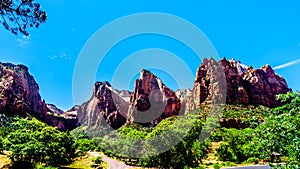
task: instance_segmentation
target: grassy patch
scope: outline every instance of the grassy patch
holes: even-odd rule
[[[98,167],[100,166],[95,167],[91,167],[96,163],[94,161],[96,158],[97,157],[86,155],[81,157],[75,158],[73,163],[67,166],[63,167],[63,169],[93,169]],[[104,161],[102,165],[99,165],[104,169],[108,169],[108,164],[105,162]]]
[[[5,153],[1,154],[0,155],[0,168],[3,169],[8,169],[11,163],[11,161],[7,154]]]

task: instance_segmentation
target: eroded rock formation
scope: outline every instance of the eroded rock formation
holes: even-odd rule
[[[0,113],[15,113],[26,116],[25,112],[30,114],[43,121],[62,130],[72,129],[78,126],[79,124],[97,129],[110,126],[112,129],[116,129],[127,123],[135,122],[146,126],[158,124],[164,118],[189,112],[193,110],[198,110],[202,104],[215,104],[224,103],[228,104],[259,105],[273,107],[282,104],[275,98],[277,94],[287,93],[290,90],[284,78],[278,76],[270,66],[266,65],[259,69],[255,69],[242,64],[238,61],[232,59],[228,61],[224,58],[218,62],[213,59],[204,59],[196,73],[193,89],[180,89],[175,92],[168,88],[157,76],[146,70],[142,70],[140,74],[140,78],[135,81],[134,91],[132,93],[126,90],[119,91],[115,89],[107,82],[97,82],[94,87],[94,91],[90,100],[79,106],[76,106],[67,112],[63,112],[54,105],[45,103],[41,98],[39,94],[39,88],[33,77],[29,74],[27,66],[0,63]]]
[[[140,73],[140,78],[135,81],[134,90],[130,98],[130,106],[128,118],[130,122],[134,122],[147,125],[152,124],[156,124],[165,118],[176,115],[180,114],[181,104],[180,99],[178,99],[174,91],[170,89],[165,85],[163,83],[160,79],[149,71],[143,69]]]
[[[77,116],[81,125],[96,129],[113,127],[113,129],[117,129],[126,123],[126,118],[128,110],[129,104],[126,100],[119,96],[120,92],[112,88],[108,82],[96,82],[94,88],[93,94],[90,100],[85,103],[77,108]]]
[[[4,113],[9,115],[16,114],[22,116],[26,116],[29,114],[35,117],[48,124],[56,127],[61,130],[73,129],[78,125],[76,117],[74,118],[65,118],[65,116],[61,116],[62,111],[57,108],[53,105],[47,105],[43,99],[42,101],[39,91],[39,87],[34,78],[30,75],[26,66],[22,65],[16,65],[9,63],[0,63],[0,113]]]
[[[187,105],[189,111],[200,107],[202,103],[214,100],[212,96],[218,95],[216,101],[221,101],[220,103],[232,104],[257,105],[262,105],[270,107],[274,107],[282,104],[276,100],[276,95],[286,93],[290,90],[284,78],[276,75],[273,69],[268,64],[258,69],[244,65],[238,61],[232,59],[228,61],[224,58],[218,62],[213,59],[207,59],[205,58],[197,71],[192,94],[190,98],[188,98]],[[226,99],[222,98],[226,95]]]

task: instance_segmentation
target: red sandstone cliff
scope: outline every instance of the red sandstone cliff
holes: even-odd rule
[[[26,66],[22,65],[16,65],[9,63],[0,63],[0,113],[12,114],[16,114],[22,116],[27,116],[28,114],[35,117],[48,124],[56,127],[61,130],[73,129],[77,126],[77,122],[76,118],[66,118],[58,114],[63,112],[57,108],[53,105],[46,105],[45,101],[41,99],[39,92],[39,87],[34,78],[30,75]]]

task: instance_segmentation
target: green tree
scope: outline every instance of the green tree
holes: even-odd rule
[[[96,150],[97,148],[96,144],[95,144],[94,140],[86,139],[87,138],[83,138],[81,139],[77,139],[75,142],[76,147],[78,150],[85,151],[89,151]]]
[[[220,147],[216,150],[217,154],[219,160],[226,161],[230,161],[238,163],[240,163],[248,159],[251,153],[247,152],[249,150],[245,147],[249,144],[249,142],[254,136],[254,130],[250,128],[242,129],[237,129],[233,128],[229,129],[225,128],[222,128],[223,135],[222,136],[222,141],[225,143],[222,143]]]
[[[168,144],[172,143],[173,139],[179,138],[179,136],[185,135],[185,137],[179,141],[179,143],[167,151],[155,156],[141,160],[141,164],[142,163],[147,166],[157,166],[163,168],[171,168],[176,166],[176,168],[193,167],[197,167],[201,164],[203,159],[207,157],[207,154],[210,147],[210,143],[209,140],[202,142],[199,139],[202,129],[203,123],[203,119],[200,118],[199,115],[193,114],[189,114],[184,116],[178,117],[172,117],[164,120],[157,125],[153,131],[149,134],[150,138],[161,134],[161,137],[158,141],[158,143],[153,145],[158,145],[163,143]],[[172,132],[166,134],[162,134],[168,127]],[[176,123],[173,122],[176,121]],[[192,126],[192,128],[189,127]]]
[[[282,94],[278,96],[278,99],[282,101],[283,105],[278,107],[274,108],[271,116],[266,119],[264,123],[257,128],[257,136],[261,146],[262,152],[262,157],[268,160],[271,159],[271,154],[274,152],[278,153],[282,156],[289,157],[289,161],[292,163],[298,163],[298,165],[300,161],[299,154],[300,140],[299,142],[300,134],[299,130],[300,126],[300,92],[298,91],[296,92],[290,92],[286,94]]]
[[[16,34],[20,33],[27,36],[29,34],[27,30],[30,27],[34,27],[38,28],[39,27],[41,23],[45,22],[47,18],[46,12],[42,10],[40,4],[35,2],[32,0],[0,0],[0,22],[3,24],[4,28],[10,31],[14,34]]]
[[[54,128],[47,125],[41,122],[36,119],[29,120],[23,119],[17,119],[12,125],[13,131],[8,134],[4,141],[5,147],[9,149],[12,153],[11,157],[12,161],[16,164],[34,164],[39,162],[54,166],[69,164],[74,156],[75,151],[74,140],[72,136],[68,133],[59,131]]]

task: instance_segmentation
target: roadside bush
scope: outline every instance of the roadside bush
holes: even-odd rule
[[[78,150],[85,151],[92,151],[97,149],[97,145],[95,144],[94,140],[91,140],[84,138],[80,139],[75,140],[75,145]]]
[[[12,153],[10,157],[13,162],[14,166],[25,165],[29,168],[34,164],[39,163],[45,163],[51,166],[56,166],[63,165],[71,163],[75,153],[74,141],[70,134],[65,132],[61,132],[56,129],[45,124],[35,119],[28,120],[24,119],[17,119],[12,124],[13,131],[8,134],[3,141],[5,149],[11,151]]]

